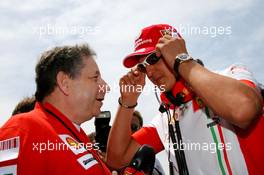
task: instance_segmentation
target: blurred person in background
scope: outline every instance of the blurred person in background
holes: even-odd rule
[[[17,114],[22,113],[28,112],[34,109],[34,108],[36,101],[35,97],[33,96],[29,97],[26,97],[21,100],[16,106],[12,113],[12,116]]]

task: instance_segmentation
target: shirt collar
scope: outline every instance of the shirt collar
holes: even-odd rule
[[[73,124],[80,133],[81,128],[80,125],[76,124],[77,123],[72,122]]]
[[[54,106],[51,104],[47,102],[43,103],[43,104],[39,102],[37,102],[36,101],[35,108],[39,108],[45,110],[45,109],[51,112],[55,115],[67,125],[68,127],[73,128],[74,128],[75,132],[77,130],[79,132],[81,131],[81,127],[73,122],[58,109]]]
[[[191,101],[193,99],[194,95],[190,89],[187,84],[187,82],[182,79],[178,80],[180,81],[177,81],[171,90],[173,96],[174,96],[175,98],[178,93],[182,93],[184,96],[183,102],[186,103],[189,101]],[[160,94],[160,96],[163,103],[170,105],[170,108],[174,109],[174,106],[171,101],[167,98],[164,92]]]

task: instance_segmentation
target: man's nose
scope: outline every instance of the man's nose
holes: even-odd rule
[[[110,90],[110,88],[108,84],[101,78],[99,83],[98,86],[99,87],[98,92],[101,94],[105,94],[109,92]]]
[[[106,83],[105,82],[106,86],[106,93],[110,92],[110,90],[111,90],[109,85]]]
[[[104,89],[106,94],[107,93],[110,91],[110,87],[102,78],[102,86],[106,87]]]

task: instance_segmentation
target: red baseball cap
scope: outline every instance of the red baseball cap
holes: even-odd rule
[[[176,36],[181,37],[180,35],[175,28],[167,24],[155,24],[157,25],[152,25],[142,29],[140,35],[136,38],[134,48],[134,52],[126,56],[123,61],[123,65],[128,68],[134,67],[135,65],[139,63],[139,58],[141,58],[137,56],[146,55],[155,51],[156,45],[157,44],[159,39],[165,35],[169,35],[174,37]]]

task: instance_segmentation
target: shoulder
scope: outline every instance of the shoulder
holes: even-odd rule
[[[44,128],[45,122],[45,115],[42,110],[37,109],[35,109],[31,111],[26,113],[21,113],[10,117],[10,119],[0,128],[1,132],[10,132],[14,131],[18,133],[26,133],[31,132],[35,130],[40,130]]]
[[[257,82],[253,74],[249,68],[245,64],[239,63],[235,63],[220,71],[215,71],[215,73],[216,73],[233,78],[239,80],[247,80],[252,82],[256,84],[257,84]]]
[[[5,156],[1,159],[0,157],[0,164],[7,164],[23,160],[23,161],[28,160],[28,154],[34,155],[33,154],[31,149],[35,149],[34,145],[41,143],[44,139],[46,140],[51,135],[46,132],[49,131],[45,128],[45,123],[42,121],[44,113],[38,110],[34,109],[34,110],[27,113],[21,113],[13,116],[5,123],[3,127],[0,128],[0,149],[0,155]],[[46,133],[46,135],[42,134]]]

